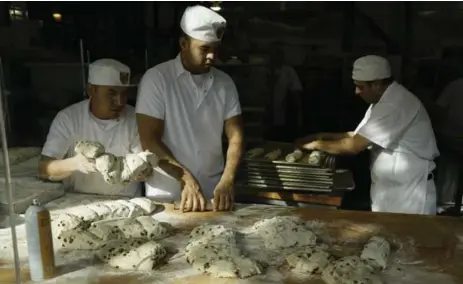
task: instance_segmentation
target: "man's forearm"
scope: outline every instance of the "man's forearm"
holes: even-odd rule
[[[64,160],[59,160],[48,158],[42,158],[39,164],[39,178],[47,180],[57,181],[62,180],[67,177],[70,176],[75,169],[74,163],[72,162],[72,158],[62,159]]]
[[[165,144],[160,138],[153,137],[148,141],[142,142],[142,146],[143,150],[148,150],[153,153],[161,160],[163,159],[168,161],[170,163],[179,167],[180,167],[185,170],[189,170],[179,162],[172,153],[172,152]]]
[[[342,132],[340,133],[319,133],[320,137],[317,137],[321,140],[325,140],[329,141],[340,140],[346,138],[348,138],[352,136],[352,133],[350,132]]]
[[[329,141],[325,141],[321,140],[317,141],[316,142],[315,146],[316,150],[320,150],[334,155],[352,155],[356,154],[356,152],[351,138],[344,138],[342,139]]]
[[[236,175],[243,153],[244,149],[243,144],[243,139],[239,138],[235,140],[235,141],[231,140],[228,147],[227,152],[226,162],[224,170],[222,177],[222,180],[230,182],[234,182]]]

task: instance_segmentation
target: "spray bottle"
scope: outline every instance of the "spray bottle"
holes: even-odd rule
[[[31,279],[36,282],[51,278],[55,276],[55,266],[53,244],[51,227],[50,214],[48,210],[40,204],[38,200],[34,198],[32,205],[26,210],[25,217],[26,232],[27,236],[28,256]]]

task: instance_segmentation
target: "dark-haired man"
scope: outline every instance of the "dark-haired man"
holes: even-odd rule
[[[378,212],[410,213],[417,214],[436,214],[436,191],[432,172],[435,167],[434,159],[439,155],[433,130],[427,112],[419,100],[410,92],[392,79],[389,62],[383,57],[369,55],[358,59],[354,62],[352,76],[356,89],[356,94],[370,104],[364,118],[354,132],[342,133],[324,133],[312,135],[297,141],[298,146],[307,149],[315,149],[334,154],[356,154],[368,148],[372,149],[371,174],[372,181],[371,190],[372,210]]]
[[[183,34],[179,39],[180,53],[176,58],[160,64],[147,71],[141,81],[136,105],[137,121],[142,147],[155,153],[162,159],[167,159],[185,171],[181,182],[155,173],[153,177],[146,181],[146,195],[160,200],[181,200],[181,209],[185,211],[205,211],[206,200],[214,198],[214,210],[230,210],[234,200],[234,182],[236,171],[243,152],[243,131],[239,98],[234,82],[228,75],[212,66],[227,23],[224,18],[210,9],[200,6],[186,8],[180,23]],[[229,143],[225,167],[222,149],[222,135],[225,130]]]

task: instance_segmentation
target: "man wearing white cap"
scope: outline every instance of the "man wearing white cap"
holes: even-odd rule
[[[64,180],[66,185],[77,192],[108,195],[121,195],[132,196],[140,194],[140,182],[133,182],[125,187],[121,185],[110,185],[105,182],[101,174],[96,171],[94,162],[81,155],[76,155],[74,151],[75,144],[81,140],[98,141],[105,147],[106,151],[117,156],[122,156],[131,152],[141,152],[141,147],[139,141],[134,107],[125,104],[130,85],[130,71],[129,67],[113,59],[100,59],[89,65],[88,92],[89,98],[65,108],[58,113],[51,125],[46,142],[42,150],[42,156],[39,166],[39,176],[44,179],[55,180]]]
[[[417,214],[436,214],[436,191],[432,172],[435,167],[434,159],[439,155],[432,127],[427,112],[419,100],[411,93],[392,79],[390,65],[386,59],[378,56],[369,55],[358,59],[354,63],[352,77],[356,86],[356,94],[370,104],[364,118],[354,132],[342,133],[323,133],[312,135],[296,142],[299,146],[306,149],[315,149],[334,154],[356,154],[367,148],[372,150],[371,174],[372,182],[371,188],[372,210],[378,212],[408,213]]]
[[[186,8],[180,23],[183,34],[180,39],[180,54],[174,59],[155,66],[146,72],[140,84],[136,107],[138,126],[142,147],[155,153],[161,158],[167,159],[184,170],[184,175],[181,183],[168,177],[154,173],[153,177],[146,181],[146,196],[167,200],[181,200],[180,208],[184,211],[203,211],[207,200],[214,198],[214,210],[229,210],[234,200],[234,180],[243,149],[243,132],[239,97],[234,83],[228,75],[212,66],[217,49],[220,44],[227,22],[222,16],[207,8],[200,6]],[[229,142],[225,166],[222,148],[222,135],[224,130]]]

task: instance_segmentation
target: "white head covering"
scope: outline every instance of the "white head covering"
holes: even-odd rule
[[[193,38],[199,40],[207,42],[216,42],[221,41],[226,25],[226,20],[222,16],[215,12],[210,9],[203,6],[197,5],[198,6],[187,7],[181,19],[180,26],[184,33]]]
[[[359,58],[353,63],[352,79],[358,81],[370,81],[379,80],[391,77],[391,67],[387,59],[379,56],[373,55],[370,55]]]
[[[130,86],[130,68],[122,63],[116,60],[110,59],[99,59],[90,64],[89,67],[88,83],[93,85],[108,86]]]

